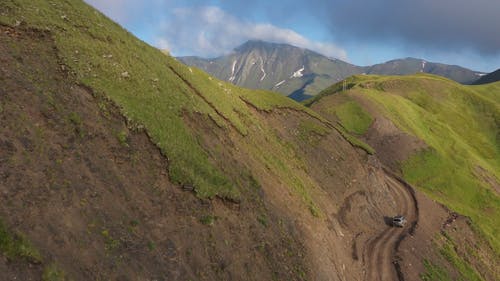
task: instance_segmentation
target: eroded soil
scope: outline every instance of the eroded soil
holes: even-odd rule
[[[60,63],[49,33],[0,26],[0,123],[0,216],[11,231],[24,234],[43,255],[42,264],[30,264],[21,260],[0,258],[1,280],[40,280],[41,274],[48,265],[55,264],[74,280],[302,280],[307,274],[307,263],[304,259],[304,248],[298,238],[300,234],[275,212],[269,210],[259,190],[248,177],[240,182],[245,200],[238,204],[218,200],[201,200],[191,191],[171,183],[168,177],[168,163],[146,134],[124,120],[115,106],[89,89],[77,83],[68,68]]]

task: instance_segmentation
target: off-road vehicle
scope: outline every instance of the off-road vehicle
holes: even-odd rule
[[[400,215],[393,217],[392,221],[392,225],[398,227],[404,227],[407,222],[406,218],[404,216]]]

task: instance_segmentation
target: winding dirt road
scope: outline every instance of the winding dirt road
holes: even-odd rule
[[[370,281],[379,281],[404,280],[401,272],[399,272],[396,259],[397,249],[401,241],[407,234],[411,234],[418,220],[418,208],[416,200],[410,188],[386,173],[386,182],[392,191],[397,203],[397,207],[396,212],[405,216],[408,222],[405,227],[401,228],[393,227],[388,225],[379,235],[368,240],[365,245],[363,252],[363,260],[366,271],[365,280]]]

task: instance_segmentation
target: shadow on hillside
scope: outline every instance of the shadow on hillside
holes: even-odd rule
[[[387,226],[391,226],[391,227],[393,226],[392,222],[393,218],[388,216],[384,216],[384,222]]]

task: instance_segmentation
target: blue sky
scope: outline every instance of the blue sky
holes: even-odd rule
[[[194,55],[205,57],[215,57],[229,52],[235,47],[250,39],[257,39],[299,46],[358,65],[369,65],[397,58],[415,57],[433,61],[464,66],[475,70],[489,72],[500,68],[500,0],[420,0],[416,1],[396,0],[277,0],[273,1],[263,0],[244,1],[236,0],[142,0],[85,0],[146,42],[154,46],[167,49],[175,56]]]

